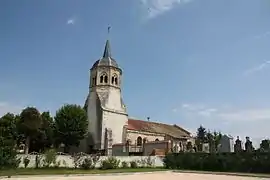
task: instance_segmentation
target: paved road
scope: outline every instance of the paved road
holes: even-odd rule
[[[252,177],[230,176],[222,175],[200,174],[184,173],[162,172],[155,172],[153,173],[140,173],[125,175],[94,175],[72,176],[46,176],[40,177],[36,176],[20,177],[13,177],[6,179],[9,180],[61,180],[90,180],[88,179],[95,180],[147,180],[178,180],[182,179],[195,180],[270,180],[270,178],[258,178]]]

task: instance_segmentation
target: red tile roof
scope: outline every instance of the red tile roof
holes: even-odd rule
[[[168,135],[176,138],[180,138],[184,136],[185,136],[189,137],[191,133],[184,129],[176,125],[170,125],[161,123],[146,121],[141,120],[129,119],[127,129],[131,130],[142,131],[150,132],[155,133],[160,133]]]

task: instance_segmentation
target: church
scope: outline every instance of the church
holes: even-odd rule
[[[123,74],[122,70],[115,59],[112,56],[110,42],[111,41],[107,40],[104,48],[103,56],[94,63],[90,70],[89,94],[88,95],[84,107],[87,113],[89,123],[88,128],[88,136],[80,146],[79,148],[81,152],[88,152],[94,150],[102,151],[106,155],[130,155],[131,152],[143,155],[150,155],[154,149],[164,151],[171,149],[176,151],[185,150],[188,142],[194,144],[194,138],[192,138],[191,133],[177,125],[172,125],[155,122],[148,120],[133,119],[129,117],[121,92],[122,78]]]

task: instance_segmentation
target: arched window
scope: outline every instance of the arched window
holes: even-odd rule
[[[103,83],[103,80],[104,78],[102,74],[100,77],[100,83]]]
[[[92,80],[91,85],[94,86],[94,78],[92,78]]]
[[[114,79],[116,85],[118,85],[118,78],[116,76]]]
[[[155,138],[155,141],[159,141],[158,137],[156,140]]]
[[[137,146],[141,146],[142,144],[142,138],[139,136],[137,139]]]
[[[114,77],[112,77],[111,80],[111,84],[114,84]]]
[[[106,73],[105,72],[101,74],[103,75],[100,76],[100,83],[108,83],[108,77]]]
[[[104,82],[107,83],[108,83],[108,76],[106,74],[104,77]]]

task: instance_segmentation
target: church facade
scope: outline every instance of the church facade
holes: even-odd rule
[[[85,110],[86,108],[89,123],[88,132],[88,137],[80,147],[80,151],[88,152],[90,150],[103,150],[108,155],[114,154],[114,149],[120,153],[120,151],[127,152],[127,145],[137,147],[132,150],[138,152],[143,151],[140,147],[148,145],[149,148],[161,147],[161,149],[166,146],[160,146],[162,143],[167,145],[169,141],[171,146],[166,148],[175,148],[177,151],[184,150],[188,142],[192,142],[194,144],[191,133],[177,125],[171,125],[154,122],[129,118],[126,107],[123,100],[121,92],[122,78],[122,70],[119,66],[114,58],[112,57],[110,43],[107,39],[103,55],[100,59],[95,62],[90,70],[89,94],[88,95],[85,104]],[[132,151],[129,147],[128,151]]]

